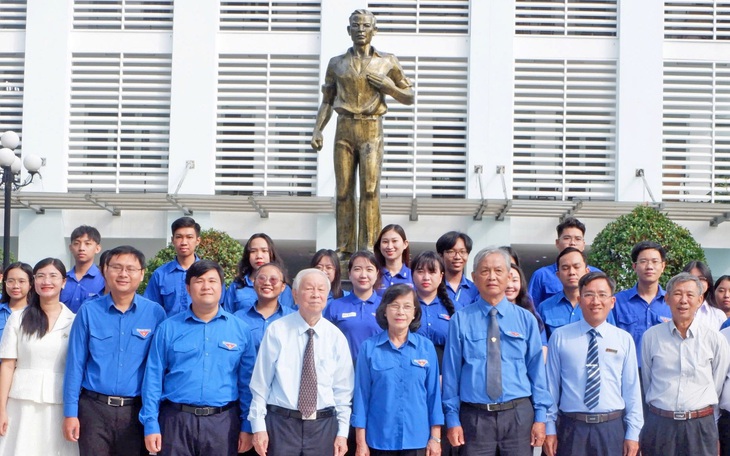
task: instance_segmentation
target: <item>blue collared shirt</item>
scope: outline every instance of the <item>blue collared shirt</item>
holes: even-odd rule
[[[144,293],[145,297],[163,306],[166,312],[168,317],[175,315],[188,309],[191,303],[191,299],[186,289],[185,278],[187,270],[182,267],[176,258],[171,261],[162,265],[154,271],[149,281]],[[195,262],[199,261],[199,257],[195,255]]]
[[[158,418],[161,400],[197,406],[221,407],[237,399],[240,403],[241,431],[251,433],[251,426],[247,419],[251,398],[249,386],[256,353],[249,329],[243,321],[219,307],[217,315],[207,323],[196,317],[191,308],[165,320],[160,325],[150,348],[142,389],[143,405],[139,415],[140,421],[144,425],[145,435],[160,433]]]
[[[166,317],[164,310],[156,303],[136,294],[128,310],[122,314],[115,306],[110,294],[87,302],[80,309],[71,330],[64,379],[64,416],[69,417],[77,417],[79,395],[82,388],[105,395],[132,397],[140,396],[147,356],[152,339],[157,327]]]
[[[376,321],[375,312],[382,299],[376,293],[372,293],[370,297],[363,301],[353,293],[349,295],[335,300],[323,311],[323,317],[333,323],[346,336],[354,364],[357,358],[361,344],[370,337],[383,331]]]
[[[231,283],[225,294],[225,298],[223,302],[223,306],[226,311],[234,314],[240,310],[249,308],[254,305],[258,298],[253,287],[253,284],[248,275],[243,278],[247,286],[242,287],[235,281]],[[296,309],[291,288],[287,284],[277,301],[282,305],[292,309]]]
[[[434,346],[426,337],[408,332],[407,341],[400,347],[395,347],[389,339],[387,330],[366,340],[362,345],[355,371],[355,388],[351,421],[353,427],[366,429],[366,440],[369,447],[381,450],[397,450],[425,448],[428,442],[431,426],[443,425],[444,421],[441,400],[438,363]]]
[[[643,422],[642,402],[635,345],[630,335],[626,332],[606,322],[596,327],[600,376],[600,392],[598,405],[593,410],[588,410],[584,403],[587,373],[586,360],[590,338],[589,332],[592,328],[583,320],[558,328],[549,341],[547,365],[548,384],[554,403],[548,412],[548,420],[546,424],[546,434],[551,435],[556,434],[555,421],[559,412],[600,413],[624,410],[625,439],[638,441]]]
[[[474,302],[479,296],[479,292],[475,285],[471,280],[467,279],[465,274],[462,272],[461,280],[456,290],[452,289],[451,285],[447,280],[445,284],[448,294],[457,309],[464,307]]]
[[[380,286],[376,288],[376,292],[381,298],[389,286],[397,284],[406,284],[413,288],[412,275],[410,268],[403,264],[399,272],[393,275],[385,268],[381,269],[382,275]]]
[[[8,319],[12,313],[8,303],[0,303],[0,340],[6,324]]]
[[[726,328],[729,327],[730,327],[730,318],[728,318],[721,326],[720,328],[721,330]]]
[[[254,344],[257,353],[265,332],[269,325],[283,316],[295,312],[291,307],[283,306],[280,302],[275,312],[266,319],[256,308],[256,303],[247,309],[241,309],[234,314],[235,316],[240,318],[249,326]]]
[[[547,410],[552,402],[547,386],[542,347],[537,320],[530,312],[511,303],[505,297],[497,306],[500,330],[503,394],[498,398],[489,398],[486,393],[487,333],[490,305],[480,297],[476,302],[456,312],[452,317],[443,362],[443,404],[448,429],[460,425],[459,413],[461,402],[483,403],[498,403],[531,396],[537,422],[545,422]]]
[[[105,287],[105,281],[98,267],[93,263],[90,268],[80,280],[76,280],[75,269],[75,265],[71,270],[67,272],[66,283],[60,294],[60,301],[64,303],[72,312],[77,313],[83,302],[101,296]]]
[[[419,299],[422,313],[421,318],[421,324],[417,333],[426,337],[435,345],[439,345],[443,347],[446,343],[449,325],[451,318],[446,308],[437,296],[431,303],[427,305],[423,301]],[[455,304],[456,311],[461,307],[457,304]]]
[[[665,291],[660,285],[657,294],[649,304],[638,295],[638,283],[633,288],[616,293],[615,296],[616,300],[613,311],[616,326],[626,331],[633,337],[636,347],[641,347],[642,338],[647,329],[657,324],[669,321],[672,319],[670,308],[665,302]],[[639,367],[642,365],[641,350],[637,350]]]
[[[557,275],[557,263],[538,268],[532,275],[528,287],[528,291],[533,300],[538,311],[541,303],[550,297],[563,291],[563,286]],[[594,266],[588,265],[589,272],[603,272]]]
[[[330,291],[328,295],[327,302],[325,306],[326,307],[327,307],[336,299],[340,299],[338,298],[334,298],[331,291]],[[342,297],[345,297],[350,295],[351,293],[350,291],[346,290],[342,290]]]
[[[583,319],[582,310],[579,304],[573,307],[571,303],[562,290],[561,292],[547,299],[540,305],[538,313],[543,321],[545,328],[547,338],[549,339],[554,331],[558,328]],[[610,324],[615,325],[613,313],[609,313],[607,320]]]

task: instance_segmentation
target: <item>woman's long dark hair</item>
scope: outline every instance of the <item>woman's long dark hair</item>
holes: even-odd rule
[[[38,338],[42,338],[48,330],[49,321],[47,315],[41,308],[40,298],[37,293],[28,294],[28,305],[23,312],[20,326],[21,332],[29,337],[34,335]],[[61,260],[54,258],[47,258],[38,262],[34,267],[32,271],[34,276],[40,269],[50,265],[57,269],[62,278],[65,279],[67,274],[65,266]]]
[[[536,311],[533,301],[527,291],[528,285],[526,281],[524,273],[521,268],[513,263],[510,268],[517,271],[520,278],[520,290],[517,296],[516,296],[514,304],[528,311],[534,315],[537,320],[540,332],[544,331],[544,324],[540,316]]]
[[[274,241],[266,233],[255,233],[250,237],[245,245],[241,260],[238,262],[237,274],[233,282],[239,288],[243,288],[247,286],[245,278],[246,276],[250,276],[254,269],[250,262],[250,246],[253,240],[260,238],[264,240],[267,244],[269,253],[269,263],[276,263],[281,267],[283,267],[277,257]]]
[[[383,237],[388,231],[394,231],[401,237],[403,241],[408,241],[404,230],[399,224],[389,224],[382,229],[374,244],[373,248],[374,254],[381,268],[386,268],[386,262],[383,254],[382,254],[380,245]],[[403,265],[408,265],[410,261],[410,245],[404,248],[401,258]]]
[[[703,261],[691,261],[684,267],[683,272],[691,273],[691,270],[696,268],[705,279],[707,285],[707,289],[702,297],[711,307],[717,307],[714,290],[715,286],[710,268]]]
[[[418,269],[424,269],[431,273],[441,272],[442,274],[441,280],[437,287],[437,297],[444,306],[451,317],[455,312],[455,308],[453,303],[448,294],[443,274],[445,270],[445,266],[442,257],[435,252],[431,251],[425,251],[418,254],[411,262],[410,267],[413,273]]]
[[[5,270],[3,278],[2,289],[2,295],[0,298],[0,303],[9,303],[11,298],[6,285],[7,278],[8,272],[14,269],[19,269],[27,274],[30,288],[26,299],[29,301],[31,294],[35,294],[34,285],[33,269],[29,264],[21,262],[14,262],[9,265]]]
[[[334,279],[331,283],[331,294],[334,299],[337,299],[343,297],[343,293],[341,285],[341,269],[339,259],[335,251],[331,249],[320,249],[315,253],[310,262],[310,267],[315,268],[322,259],[326,257],[329,258],[335,268],[335,274]]]

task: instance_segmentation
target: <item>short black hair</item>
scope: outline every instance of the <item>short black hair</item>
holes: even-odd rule
[[[636,244],[633,248],[631,252],[631,258],[633,263],[636,263],[638,259],[638,255],[645,250],[649,250],[653,249],[658,251],[661,257],[661,261],[666,261],[666,250],[659,244],[655,242],[651,241],[643,241]]]
[[[77,239],[85,235],[91,240],[98,244],[102,243],[101,242],[101,236],[98,230],[94,227],[86,225],[81,225],[73,230],[70,237],[71,243],[72,243]]]
[[[580,254],[583,260],[587,267],[587,258],[584,252],[574,247],[567,247],[561,251],[558,255],[556,259],[556,264],[559,268],[560,259],[564,256],[571,253],[576,252]]]
[[[174,235],[177,230],[183,228],[194,228],[196,232],[197,237],[200,237],[201,229],[200,225],[191,217],[186,216],[177,219],[172,223],[171,228],[172,235]]]
[[[562,235],[563,231],[568,228],[576,228],[580,230],[584,236],[586,230],[585,226],[581,221],[576,218],[572,217],[568,217],[563,220],[556,228],[558,239]]]
[[[460,239],[462,240],[468,253],[471,253],[473,245],[472,239],[466,234],[462,232],[456,231],[449,231],[441,236],[436,242],[436,250],[439,255],[443,255],[445,251],[451,249],[458,241]]]
[[[610,277],[606,274],[602,272],[590,272],[586,274],[579,279],[579,293],[582,292],[583,288],[592,282],[601,279],[606,280],[609,286],[611,291],[611,295],[615,294],[616,284],[615,280]]]
[[[386,316],[387,306],[401,296],[410,295],[412,296],[414,303],[414,318],[409,327],[410,332],[414,333],[420,328],[422,312],[421,305],[415,290],[406,284],[397,284],[391,286],[386,290],[376,311],[376,321],[380,327],[387,331],[388,327],[387,317]]]
[[[195,277],[199,277],[205,274],[211,270],[216,270],[220,278],[222,284],[224,284],[224,273],[223,269],[216,261],[202,259],[193,263],[186,273],[185,280],[186,285],[190,285],[191,280]]]
[[[145,261],[145,255],[141,251],[134,247],[129,245],[123,245],[114,248],[110,250],[103,252],[106,254],[104,258],[104,270],[108,265],[112,258],[116,256],[128,254],[132,255],[136,257],[142,269],[145,269],[146,266]]]

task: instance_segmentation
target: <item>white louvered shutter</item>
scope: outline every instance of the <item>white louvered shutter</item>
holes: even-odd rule
[[[665,0],[664,5],[664,26],[666,39],[713,40],[730,40],[730,0]]]
[[[405,106],[386,96],[389,110],[384,119],[385,151],[381,182],[381,193],[386,196],[433,197],[464,197],[466,193],[466,172],[467,58],[425,58],[401,57],[400,61],[407,76],[416,80],[416,100],[413,106]]]
[[[515,73],[513,179],[513,197],[564,200],[575,198],[612,200],[615,194],[616,148],[616,62],[608,60],[587,61],[573,60],[533,60],[521,59],[516,62]]]
[[[0,0],[0,30],[24,30],[26,23],[26,0]]]
[[[376,17],[379,31],[383,33],[393,32],[398,33],[414,33],[425,34],[429,33],[442,34],[469,34],[469,0],[391,0],[387,1],[368,1],[368,8]]]
[[[72,68],[68,171],[68,190],[123,192],[167,192],[171,67],[171,55],[99,53],[73,53]]]
[[[317,154],[309,145],[318,107],[319,85],[319,58],[314,55],[261,55],[227,54],[219,56],[215,188],[217,194],[254,194],[271,195],[276,194],[310,196],[315,193]]]
[[[22,120],[24,85],[24,55],[21,53],[0,53],[0,135],[3,131],[11,130],[22,136]]]
[[[295,1],[267,0],[220,0],[220,31],[273,32],[318,32],[320,28],[320,18],[321,4],[320,0],[299,0]]]
[[[666,61],[664,65],[663,127],[663,151],[662,160],[663,178],[662,195],[664,201],[730,201],[730,63]]]
[[[73,25],[76,30],[104,29],[117,30],[172,30],[173,0],[74,0],[73,11]]]
[[[552,35],[575,36],[616,36],[617,26],[617,0],[516,0],[516,35]]]

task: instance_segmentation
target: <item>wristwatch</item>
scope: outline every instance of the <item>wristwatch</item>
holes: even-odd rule
[[[431,436],[430,435],[429,440],[433,440],[437,443],[439,444],[441,443],[441,439],[433,436]]]

